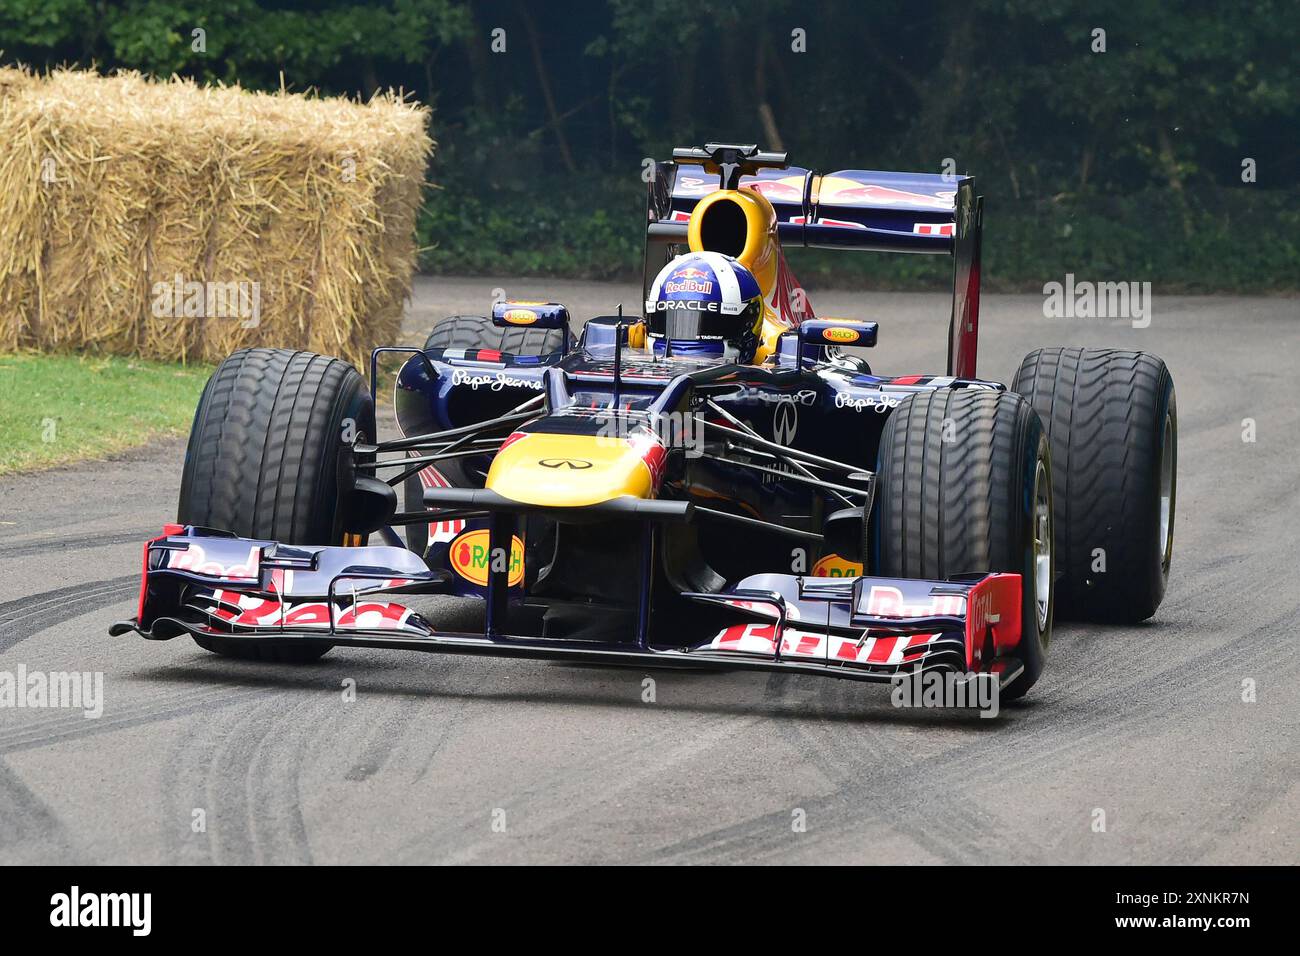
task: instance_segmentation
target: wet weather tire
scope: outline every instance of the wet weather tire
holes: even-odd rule
[[[506,328],[495,326],[488,317],[468,315],[449,316],[434,326],[424,345],[424,349],[484,349],[501,351],[509,354],[538,356],[551,354],[562,350],[567,334],[571,346],[574,338],[567,330],[547,329]],[[481,486],[481,482],[472,480],[458,460],[452,459],[439,464],[439,471],[453,485],[459,487]],[[408,511],[417,511],[423,508],[423,486],[417,474],[403,482],[404,509]],[[423,554],[428,546],[428,525],[414,524],[406,527],[408,547],[418,554]]]
[[[1164,596],[1172,552],[1176,491],[1177,413],[1173,379],[1161,358],[1143,352],[1073,348],[1045,348],[1027,354],[1011,385],[1034,405],[1048,432],[1052,453],[1058,563],[1058,595],[1062,614],[1075,619],[1133,624],[1154,614]]]
[[[1052,629],[1051,466],[1046,433],[1034,409],[1018,395],[984,390],[942,389],[909,397],[890,415],[882,434],[878,461],[879,485],[875,507],[876,573],[888,577],[944,580],[963,573],[1012,572],[1022,575],[1021,641],[1016,654],[1024,670],[1000,695],[1006,700],[1021,697],[1040,677]]]
[[[362,442],[375,435],[374,408],[362,377],[350,364],[334,358],[290,350],[256,348],[235,352],[214,371],[200,398],[186,452],[178,512],[180,523],[230,531],[240,536],[299,545],[337,545],[344,539],[340,512],[339,463],[349,435]],[[322,645],[275,645],[195,637],[197,644],[218,654],[245,659],[297,662],[314,661],[329,649]]]
[[[458,315],[449,317],[435,325],[424,346],[426,350],[437,348],[496,350],[514,355],[547,355],[563,350],[567,336],[570,343],[574,340],[568,330],[499,327],[493,324],[490,318],[470,315]]]

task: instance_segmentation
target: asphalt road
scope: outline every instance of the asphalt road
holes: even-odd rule
[[[642,702],[642,672],[345,648],[308,667],[227,662],[182,639],[160,644],[106,635],[110,622],[133,615],[142,539],[174,516],[183,448],[175,441],[114,461],[0,481],[0,670],[103,672],[103,714],[95,720],[77,710],[0,708],[0,862],[137,863],[709,862],[1296,863],[1300,809],[1300,654],[1300,529],[1296,451],[1300,428],[1295,368],[1300,306],[1296,299],[1157,298],[1149,329],[1118,321],[1045,320],[1039,295],[985,298],[980,373],[1005,380],[1031,347],[1058,343],[1150,349],[1168,360],[1178,388],[1181,448],[1175,555],[1168,597],[1153,621],[1134,628],[1058,625],[1045,676],[1022,706],[1007,706],[999,718],[893,709],[887,690],[810,677],[658,673],[654,704]],[[879,372],[933,371],[942,368],[946,297],[833,293],[812,296],[818,312],[880,320]],[[558,295],[578,317],[636,303],[636,288],[575,283],[483,280],[421,281],[407,323],[413,339],[438,315],[481,310],[496,286],[519,298]],[[355,702],[344,701],[344,682],[355,681]],[[1257,440],[1242,441],[1248,417]]]

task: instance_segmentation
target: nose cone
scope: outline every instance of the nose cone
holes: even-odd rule
[[[640,498],[653,498],[664,451],[663,446],[653,441],[631,441],[615,437],[537,433],[524,433],[508,443],[495,457],[487,475],[486,487],[509,499],[523,503],[557,507],[582,507],[629,495]]]

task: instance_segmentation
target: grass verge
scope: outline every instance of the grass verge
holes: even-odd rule
[[[0,475],[31,471],[75,461],[102,459],[160,438],[187,434],[198,398],[212,368],[200,365],[183,365],[121,357],[58,355],[22,352],[0,355]]]

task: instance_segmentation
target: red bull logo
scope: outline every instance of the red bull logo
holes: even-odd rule
[[[942,190],[930,195],[873,183],[863,183],[844,177],[826,176],[821,183],[820,201],[835,205],[898,206],[918,206],[951,211],[955,191]]]
[[[803,202],[804,190],[806,180],[804,176],[759,180],[748,179],[742,180],[742,188],[749,188],[759,193],[772,202],[793,203]]]
[[[711,294],[714,287],[711,273],[693,266],[685,266],[671,273],[664,286],[664,293],[673,294],[684,292],[702,294]]]

